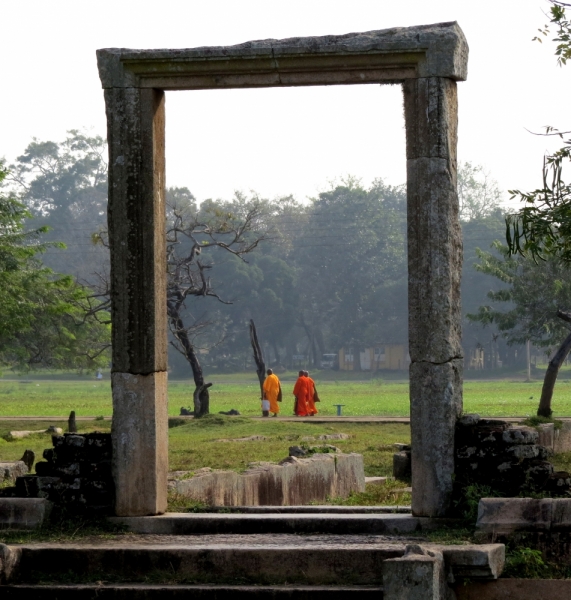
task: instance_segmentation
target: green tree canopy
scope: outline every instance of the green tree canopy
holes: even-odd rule
[[[488,292],[489,304],[480,306],[477,312],[467,316],[472,320],[478,322],[485,326],[494,325],[505,337],[509,344],[525,344],[529,339],[535,346],[544,347],[558,346],[569,333],[568,324],[557,317],[558,310],[571,305],[571,269],[557,257],[550,257],[545,261],[538,264],[526,257],[510,255],[508,247],[497,240],[493,245],[496,253],[478,250],[479,262],[474,266],[478,271],[496,278],[504,284],[500,289]]]
[[[41,241],[47,230],[46,225],[26,231],[25,224],[31,216],[27,208],[11,195],[0,194],[0,364],[17,368],[51,367],[58,368],[73,368],[96,367],[108,361],[105,351],[109,343],[109,325],[100,320],[108,320],[102,313],[94,317],[90,309],[94,303],[87,290],[76,283],[72,277],[56,275],[52,270],[44,266],[39,257],[47,248],[62,245],[54,242]],[[7,171],[2,163],[0,169],[0,183],[7,177]]]
[[[529,193],[515,189],[510,191],[512,198],[517,198],[523,203],[523,207],[506,218],[506,236],[508,247],[511,253],[529,254],[535,259],[542,259],[551,255],[556,256],[567,263],[571,263],[571,185],[564,182],[563,175],[563,168],[571,159],[571,139],[567,137],[571,132],[558,130],[552,127],[547,127],[545,132],[546,136],[557,136],[563,140],[563,146],[555,152],[544,157],[542,185]],[[550,0],[550,24],[556,28],[556,32],[553,40],[557,44],[555,52],[559,66],[564,66],[571,57],[571,23],[566,16],[566,8],[571,5],[554,0]],[[550,25],[546,25],[540,32],[544,36],[550,35]],[[535,40],[542,41],[539,35]]]

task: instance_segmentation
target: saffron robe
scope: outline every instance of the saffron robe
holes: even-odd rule
[[[297,380],[293,390],[293,394],[296,398],[294,406],[294,413],[298,416],[308,416],[308,399],[310,391],[309,388],[309,379],[301,375]]]
[[[280,410],[278,400],[281,394],[281,388],[279,378],[274,374],[270,374],[272,375],[267,376],[265,380],[263,385],[264,397],[268,400],[270,404],[269,411],[277,414]]]
[[[308,405],[308,414],[310,415],[319,413],[314,403],[320,401],[316,390],[315,383],[313,379],[309,377],[306,377],[309,383],[308,390],[309,390],[307,403]]]

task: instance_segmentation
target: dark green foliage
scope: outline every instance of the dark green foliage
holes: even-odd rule
[[[476,312],[467,315],[469,319],[485,326],[494,326],[505,337],[509,344],[523,344],[530,340],[534,346],[549,347],[560,344],[569,333],[568,324],[557,317],[557,311],[571,306],[571,268],[556,257],[548,257],[544,262],[536,263],[527,257],[511,255],[508,247],[496,241],[493,245],[494,252],[486,252],[476,249],[480,261],[474,265],[477,271],[493,277],[505,286],[487,293],[490,304],[480,306]]]
[[[544,560],[541,551],[525,547],[517,547],[509,549],[506,555],[506,562],[504,571],[502,576],[509,578],[522,578],[526,579],[535,578],[548,578],[550,569]]]
[[[43,241],[48,229],[46,225],[26,230],[31,215],[24,205],[12,196],[0,195],[0,364],[20,369],[39,367],[72,368],[96,367],[106,363],[105,350],[109,343],[110,327],[89,314],[91,300],[87,289],[77,284],[71,276],[58,275],[44,265],[38,257],[49,248],[64,247],[59,243]],[[8,173],[0,163],[0,183],[5,179]]]
[[[561,429],[562,425],[562,421],[546,417],[539,416],[535,415],[528,418],[522,423],[527,426],[536,427],[542,424],[546,424],[553,423],[556,430]]]
[[[454,502],[454,512],[458,517],[462,519],[470,526],[475,525],[478,515],[478,509],[479,501],[483,498],[497,497],[499,494],[489,486],[475,483],[463,487],[462,492]]]
[[[571,186],[563,181],[563,167],[571,158],[571,139],[563,137],[570,132],[563,132],[549,125],[545,130],[545,136],[559,136],[563,141],[563,146],[555,152],[544,157],[542,186],[530,192],[524,192],[520,190],[511,190],[512,197],[520,200],[525,205],[519,211],[506,217],[506,238],[510,252],[533,256],[533,260],[543,260],[551,256],[556,256],[566,263],[571,262]],[[571,22],[567,19],[565,7],[570,5],[555,0],[551,0],[551,23],[558,29],[553,41],[557,43],[555,54],[560,67],[564,65],[571,56]],[[549,24],[539,31],[546,37],[549,33]],[[535,40],[542,41],[538,35]]]

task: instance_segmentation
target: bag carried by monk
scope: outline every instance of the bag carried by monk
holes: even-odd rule
[[[277,399],[278,402],[282,402],[282,392],[281,383],[279,386],[279,390],[278,394]]]

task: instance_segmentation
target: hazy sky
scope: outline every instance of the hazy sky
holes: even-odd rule
[[[459,83],[459,159],[484,165],[504,188],[533,188],[540,184],[542,155],[555,141],[531,135],[525,130],[539,131],[548,124],[563,128],[571,126],[571,67],[557,68],[551,43],[531,43],[538,28],[548,21],[546,0],[390,0],[160,0],[2,0],[0,47],[2,82],[0,98],[0,155],[10,160],[22,152],[32,137],[60,141],[69,128],[87,128],[105,134],[104,103],[96,66],[95,49],[104,47],[171,48],[235,44],[254,39],[336,34],[456,20],[465,32],[470,48],[468,81]],[[255,190],[265,197],[293,193],[301,200],[324,189],[330,181],[352,173],[367,183],[380,176],[394,185],[405,181],[404,126],[400,86],[361,85],[355,86],[176,92],[167,93],[167,185],[187,185],[200,200],[210,197],[230,198],[234,190]]]

